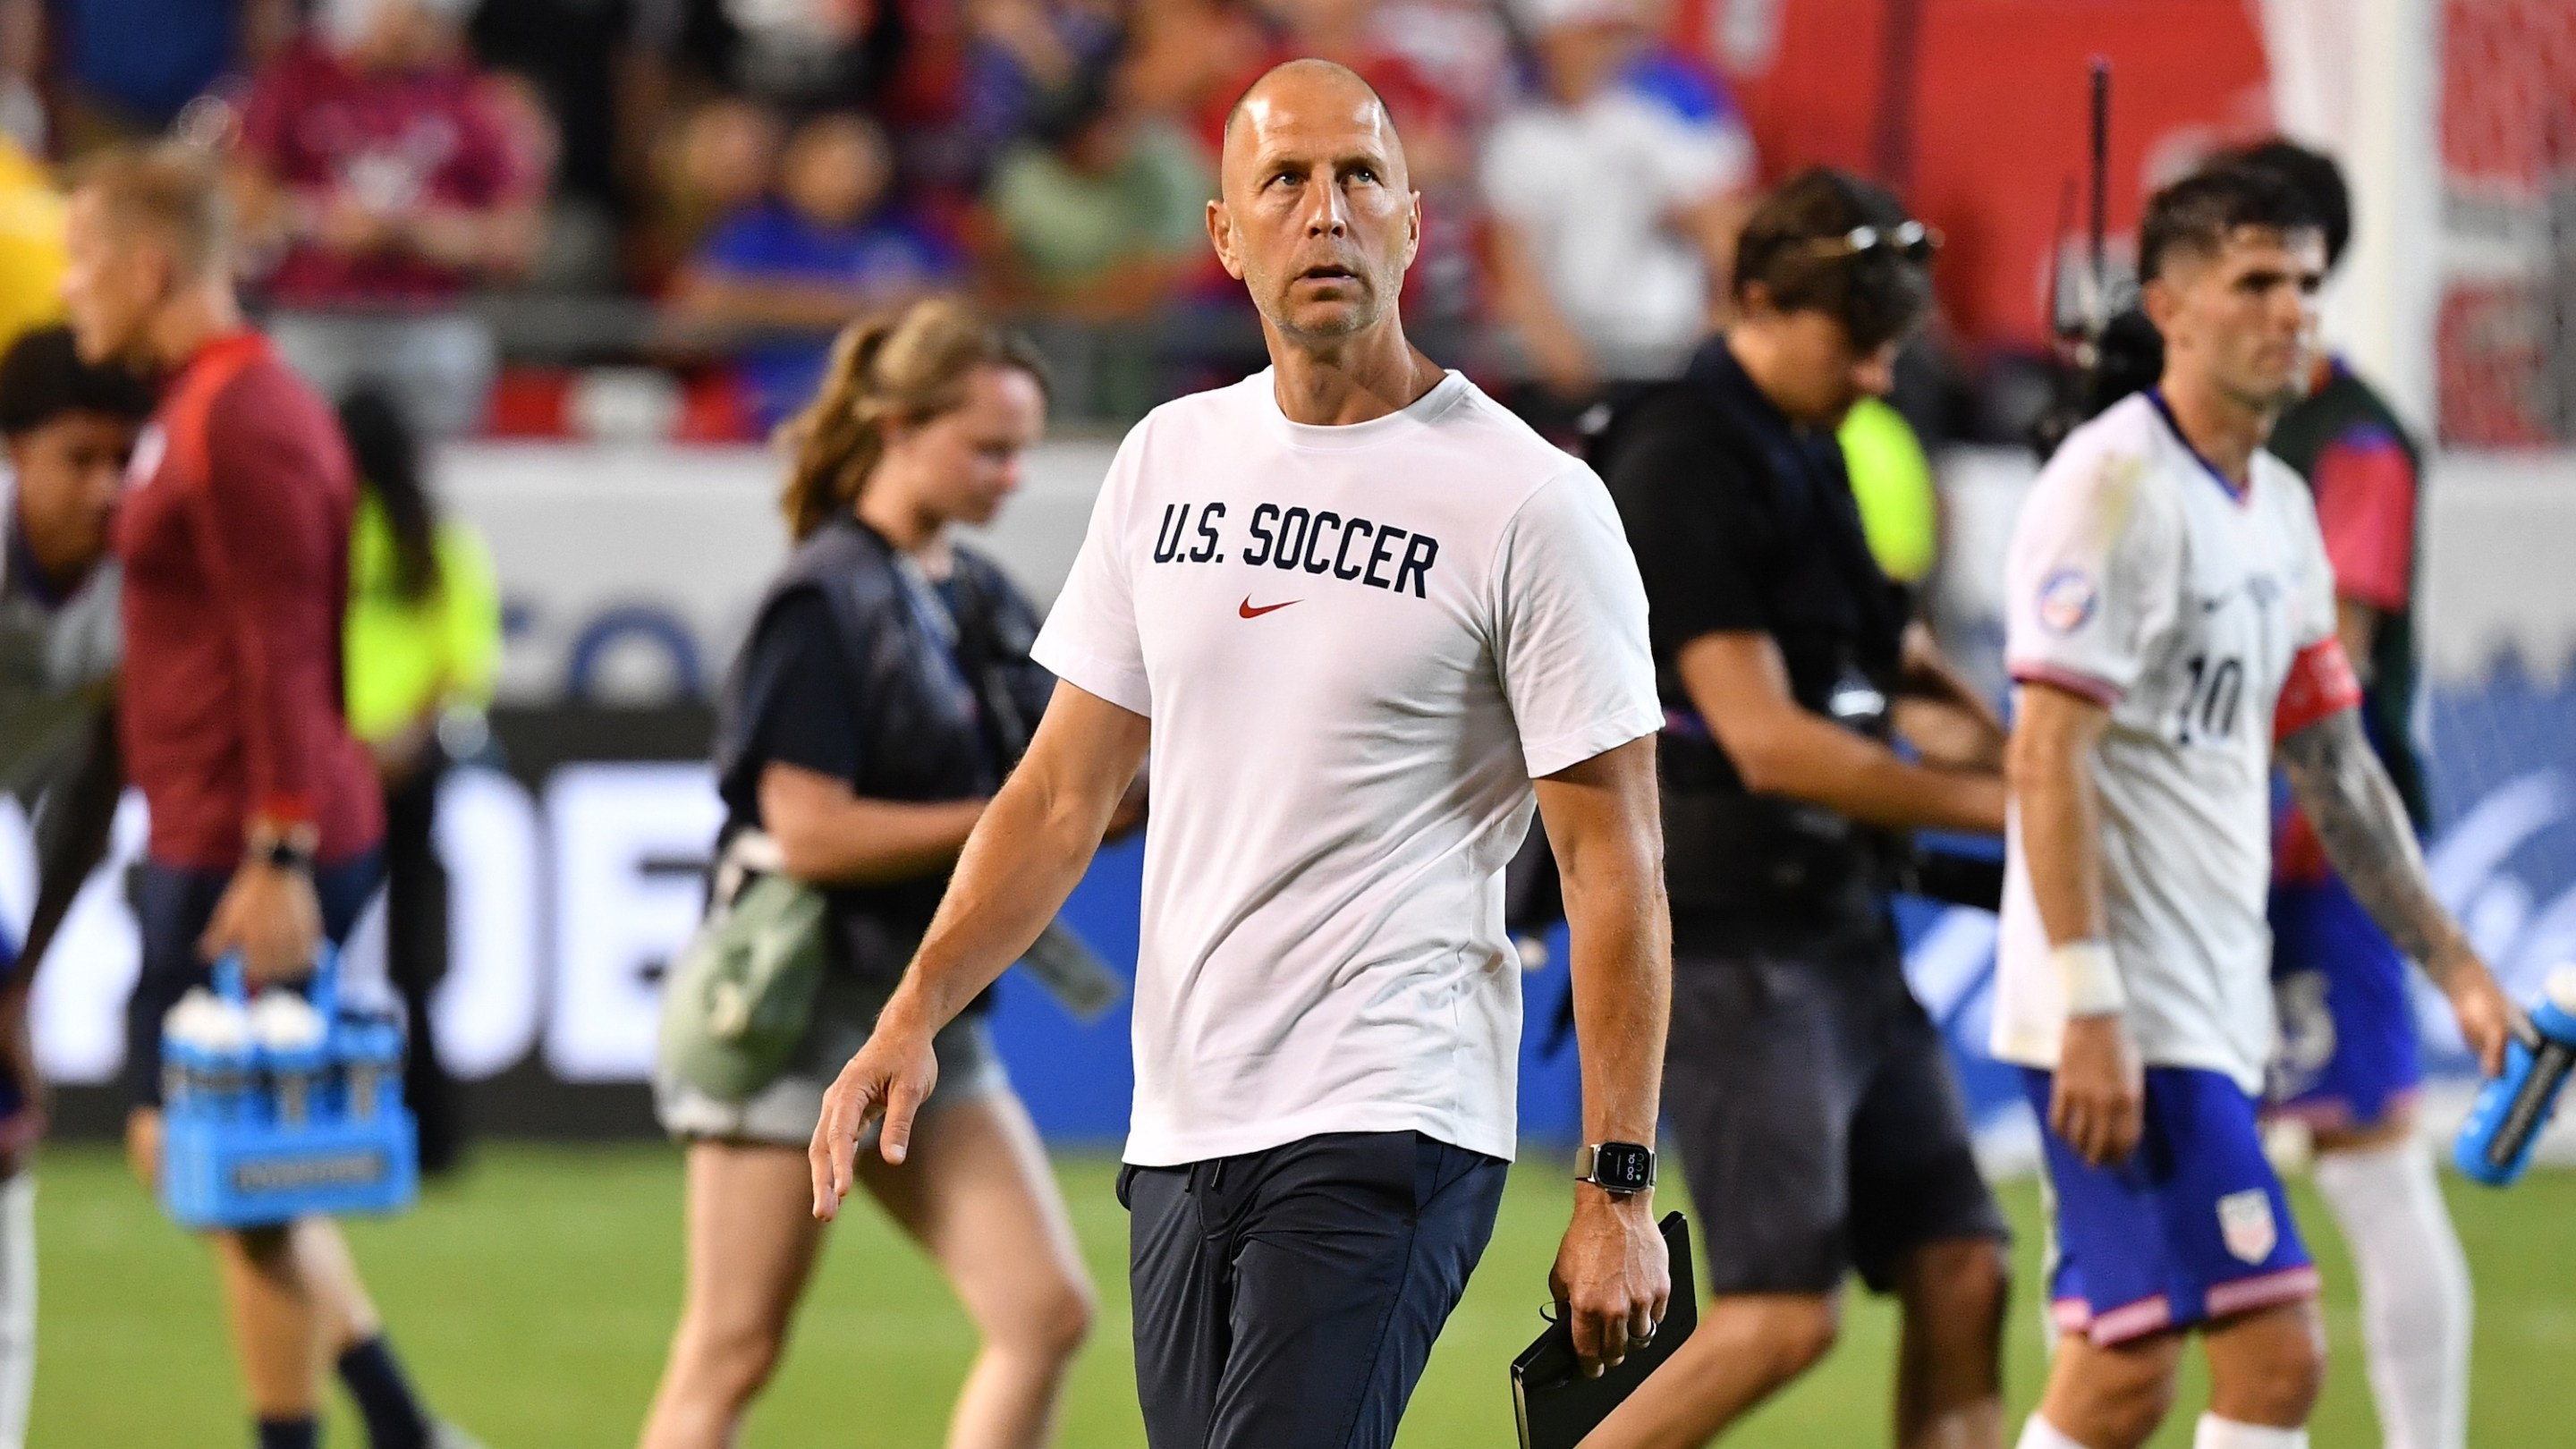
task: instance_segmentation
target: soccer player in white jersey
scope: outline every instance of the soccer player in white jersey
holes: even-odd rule
[[[129,456],[155,401],[149,384],[120,367],[83,362],[68,330],[55,325],[22,334],[0,356],[0,789],[37,800],[38,892],[21,939],[0,932],[0,1170],[0,1449],[19,1449],[24,1440],[34,1371],[36,1264],[33,1156],[46,1125],[45,1099],[29,1026],[35,974],[78,894],[105,854],[123,779],[112,714],[119,657],[118,568],[108,557],[108,529]]]
[[[2008,662],[2021,689],[2010,757],[2012,813],[1993,1049],[2020,1065],[2043,1121],[2052,1213],[2051,1295],[2061,1338],[2044,1399],[2025,1427],[2021,1449],[2133,1449],[2166,1414],[2186,1334],[2201,1332],[2213,1382],[2195,1449],[2300,1449],[2323,1367],[2315,1273],[2257,1137],[2256,1100],[2275,1035],[2265,909],[2269,874],[2269,775],[2276,755],[2334,863],[2376,920],[2448,995],[2466,1038],[2495,1071],[2513,1015],[2491,976],[2431,893],[2404,809],[2363,733],[2355,677],[2338,641],[2330,568],[2306,487],[2260,444],[2308,366],[2324,238],[2306,202],[2271,172],[2223,165],[2174,184],[2151,201],[2139,244],[2144,307],[2167,344],[2160,386],[2116,405],[2075,433],[2049,463],[2018,524],[2008,563]]]
[[[1027,947],[1076,882],[1150,743],[1152,800],[1134,1017],[1136,1094],[1119,1195],[1129,1208],[1137,1372],[1148,1442],[1160,1449],[1382,1449],[1490,1233],[1514,1139],[1520,969],[1503,927],[1503,874],[1537,807],[1564,873],[1588,1149],[1552,1283],[1587,1362],[1615,1363],[1661,1319],[1671,1280],[1651,1208],[1652,1157],[1670,973],[1652,737],[1661,725],[1639,573],[1599,478],[1406,342],[1395,304],[1422,225],[1398,136],[1374,92],[1342,66],[1297,60],[1258,80],[1230,117],[1210,237],[1261,312],[1273,367],[1240,384],[1168,403],[1130,433],[1109,472],[1079,558],[1033,652],[1062,682],[1023,762],[981,818],[905,980],[829,1095],[811,1147],[817,1214],[831,1216],[849,1189],[857,1133],[881,1110],[883,1153],[899,1162],[936,1071],[931,1036]]]

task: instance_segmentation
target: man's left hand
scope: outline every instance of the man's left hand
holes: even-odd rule
[[[1667,1248],[1652,1211],[1651,1193],[1616,1198],[1589,1184],[1578,1184],[1575,1213],[1550,1274],[1550,1291],[1569,1321],[1574,1348],[1588,1378],[1622,1362],[1630,1348],[1649,1342],[1666,1314],[1672,1286]]]
[[[301,977],[312,968],[322,932],[319,905],[313,883],[305,872],[255,859],[243,862],[217,905],[198,946],[202,957],[211,962],[238,950],[246,983],[254,989],[268,982]]]

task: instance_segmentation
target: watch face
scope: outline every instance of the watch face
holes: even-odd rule
[[[1640,1192],[1654,1184],[1653,1153],[1642,1145],[1623,1143],[1603,1143],[1595,1148],[1593,1180],[1604,1190],[1618,1192]]]

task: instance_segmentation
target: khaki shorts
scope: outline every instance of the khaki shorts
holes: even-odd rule
[[[744,1100],[730,1101],[711,1096],[659,1063],[653,1076],[657,1116],[667,1133],[684,1140],[709,1139],[806,1147],[819,1120],[823,1096],[846,1063],[866,1042],[890,990],[827,971],[818,989],[812,1019],[779,1078]],[[1008,1081],[981,1017],[967,1016],[954,1021],[933,1039],[940,1076],[924,1112],[1007,1089]],[[875,1140],[875,1125],[860,1139],[863,1147]]]

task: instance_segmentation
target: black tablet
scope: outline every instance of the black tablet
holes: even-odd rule
[[[1569,1325],[1555,1320],[1511,1365],[1511,1379],[1521,1449],[1572,1449],[1692,1334],[1697,1324],[1697,1302],[1689,1231],[1683,1214],[1673,1211],[1659,1225],[1668,1249],[1672,1290],[1666,1315],[1649,1345],[1632,1348],[1621,1363],[1596,1378],[1583,1378],[1573,1347]]]

